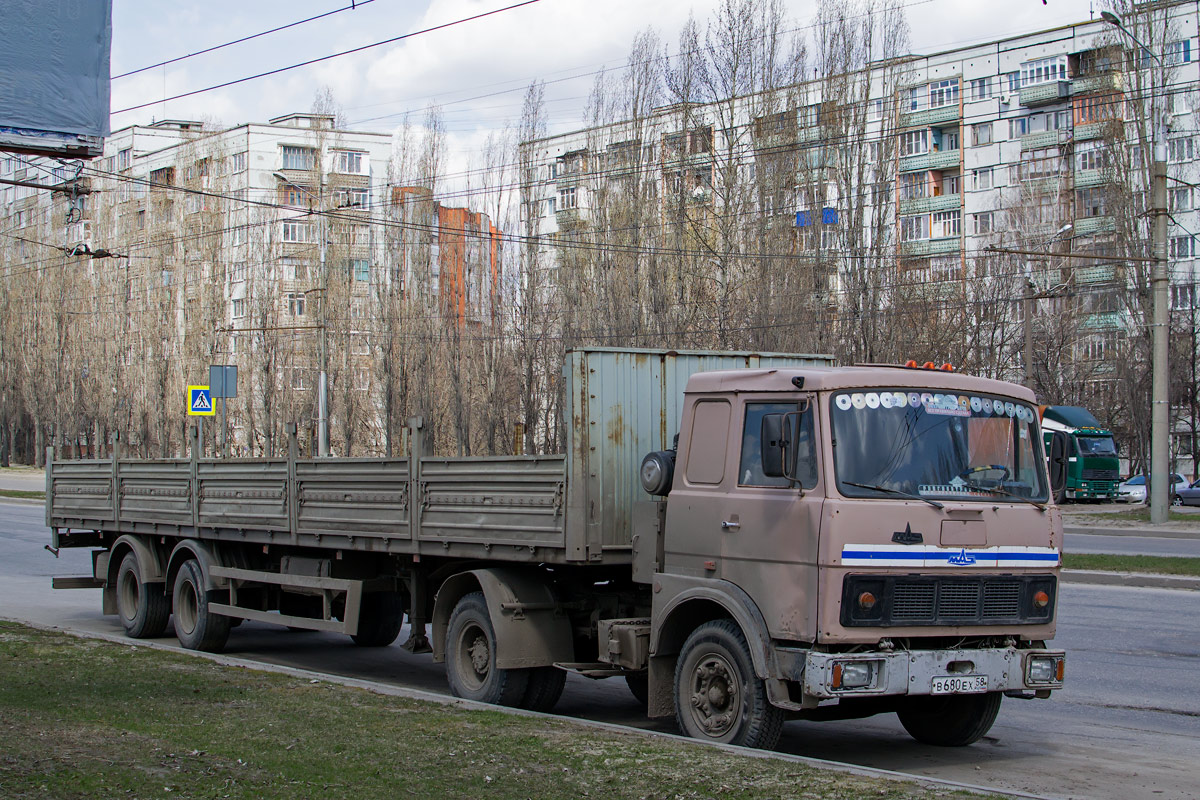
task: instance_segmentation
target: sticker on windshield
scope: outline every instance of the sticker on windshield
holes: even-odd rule
[[[851,402],[853,407],[858,410],[862,410],[866,405],[866,401],[863,393],[854,393],[851,397]]]
[[[835,402],[838,408],[843,411],[849,411],[852,405],[850,395],[842,394],[835,397]]]
[[[865,395],[865,403],[868,408],[873,409],[879,408],[880,404],[880,396],[876,393],[872,392]]]
[[[993,408],[992,400],[986,397],[981,399],[982,413],[991,415]]]
[[[981,398],[973,395],[970,399],[970,407],[973,412],[978,413],[982,410],[982,403]]]
[[[1012,417],[1015,415],[1016,407],[1012,402],[1004,402],[1004,411],[1007,416]]]
[[[915,408],[919,407],[922,403],[922,399],[920,394],[914,392],[908,394],[908,403],[910,407]]]
[[[879,395],[879,405],[886,409],[891,409],[895,404],[895,398],[893,394],[889,392],[884,392]]]

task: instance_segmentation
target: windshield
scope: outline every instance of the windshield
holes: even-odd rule
[[[1111,456],[1116,456],[1117,452],[1113,437],[1109,436],[1078,436],[1077,439],[1081,455]]]
[[[1044,502],[1048,497],[1042,473],[1040,447],[1034,425],[1036,413],[1032,407],[1008,398],[896,390],[846,391],[834,394],[831,409],[836,479],[839,492],[846,497],[876,497],[906,494],[925,499],[958,499],[997,502],[1018,498]]]

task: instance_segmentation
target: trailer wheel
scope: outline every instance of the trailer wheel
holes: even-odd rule
[[[395,641],[402,627],[405,610],[404,599],[398,592],[372,592],[363,596],[359,616],[358,632],[351,637],[355,644],[361,647],[385,647]]]
[[[897,713],[902,725],[914,739],[925,744],[947,747],[966,746],[978,741],[990,730],[997,716],[1003,695],[1000,691],[985,694],[953,695],[938,697],[912,697]]]
[[[565,686],[566,671],[553,666],[545,666],[528,669],[528,680],[526,690],[519,704],[520,708],[541,712],[550,712],[561,697]]]
[[[148,584],[143,581],[136,555],[130,552],[125,555],[118,569],[116,584],[117,606],[122,625],[127,635],[133,638],[153,638],[161,636],[165,631],[170,613],[170,607],[163,584]]]
[[[625,678],[629,691],[642,707],[648,706],[648,672],[644,670],[642,671],[626,673]]]
[[[459,600],[449,620],[446,656],[448,681],[453,694],[458,697],[493,704],[518,707],[525,696],[530,671],[519,669],[500,669],[495,666],[496,638],[483,593],[474,591]]]
[[[676,716],[680,728],[686,735],[697,739],[764,749],[774,749],[781,734],[785,713],[768,702],[765,684],[755,674],[747,643],[739,627],[731,619],[709,621],[697,628],[684,643],[675,671]]]
[[[189,559],[181,565],[176,576],[173,594],[174,624],[176,635],[184,648],[216,653],[223,650],[231,629],[230,617],[211,613],[208,606],[218,593],[205,591],[202,570],[197,560]]]

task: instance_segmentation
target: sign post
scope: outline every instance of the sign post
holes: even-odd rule
[[[226,409],[227,398],[237,398],[237,367],[233,365],[211,365],[209,371],[211,398],[221,398],[221,421],[222,435],[221,440],[223,457],[228,458],[229,454]]]
[[[198,446],[203,448],[203,417],[215,415],[210,387],[206,385],[189,385],[188,390],[188,415],[201,417],[197,420]]]

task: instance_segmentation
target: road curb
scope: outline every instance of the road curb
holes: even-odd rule
[[[1200,591],[1200,578],[1185,576],[1087,570],[1064,569],[1060,571],[1062,581],[1068,583],[1145,588],[1158,588]]]

